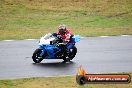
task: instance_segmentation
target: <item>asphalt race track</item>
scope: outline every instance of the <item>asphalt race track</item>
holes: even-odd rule
[[[110,37],[94,37],[82,38],[81,41],[76,44],[77,48],[78,48],[78,52],[76,56],[73,60],[72,62],[66,63],[62,63],[63,60],[44,60],[39,64],[34,64],[31,57],[34,50],[37,48],[38,40],[26,40],[6,41],[0,41],[0,79],[13,79],[18,78],[37,77],[57,76],[70,75],[76,75],[77,69],[81,64],[86,71],[86,72],[90,73],[94,73],[123,72],[132,72],[132,36],[114,36]]]

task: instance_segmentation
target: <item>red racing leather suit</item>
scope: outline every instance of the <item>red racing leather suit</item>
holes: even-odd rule
[[[65,34],[63,36],[62,34],[58,32],[57,34],[61,35],[61,38],[66,41],[69,42],[72,35],[74,35],[69,31],[71,30],[67,29]]]

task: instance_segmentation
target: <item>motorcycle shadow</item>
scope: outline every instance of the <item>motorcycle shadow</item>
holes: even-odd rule
[[[55,68],[63,68],[75,65],[75,63],[71,61],[69,62],[54,62],[40,63],[33,63],[33,65],[41,67],[47,67],[50,68],[48,67]]]

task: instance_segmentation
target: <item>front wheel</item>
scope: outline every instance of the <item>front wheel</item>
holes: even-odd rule
[[[40,63],[43,59],[44,58],[40,57],[41,52],[42,54],[42,49],[36,49],[33,54],[32,58],[35,63]]]

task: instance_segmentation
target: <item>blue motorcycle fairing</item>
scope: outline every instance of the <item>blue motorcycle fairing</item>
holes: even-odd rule
[[[46,45],[45,49],[47,50],[48,56],[44,57],[47,59],[50,59],[55,57],[54,47],[55,48],[57,48],[53,45]]]
[[[68,48],[66,49],[72,49],[75,44],[71,43],[68,43],[66,47]]]
[[[62,50],[57,47],[53,45],[41,45],[40,44],[39,49],[42,49],[42,51],[40,55],[41,56],[45,54],[47,51],[48,56],[47,56],[43,59],[54,59],[55,58],[55,54],[60,51]]]
[[[42,51],[39,56],[42,57],[46,51],[43,45],[39,45],[38,49],[42,49],[40,50]]]

